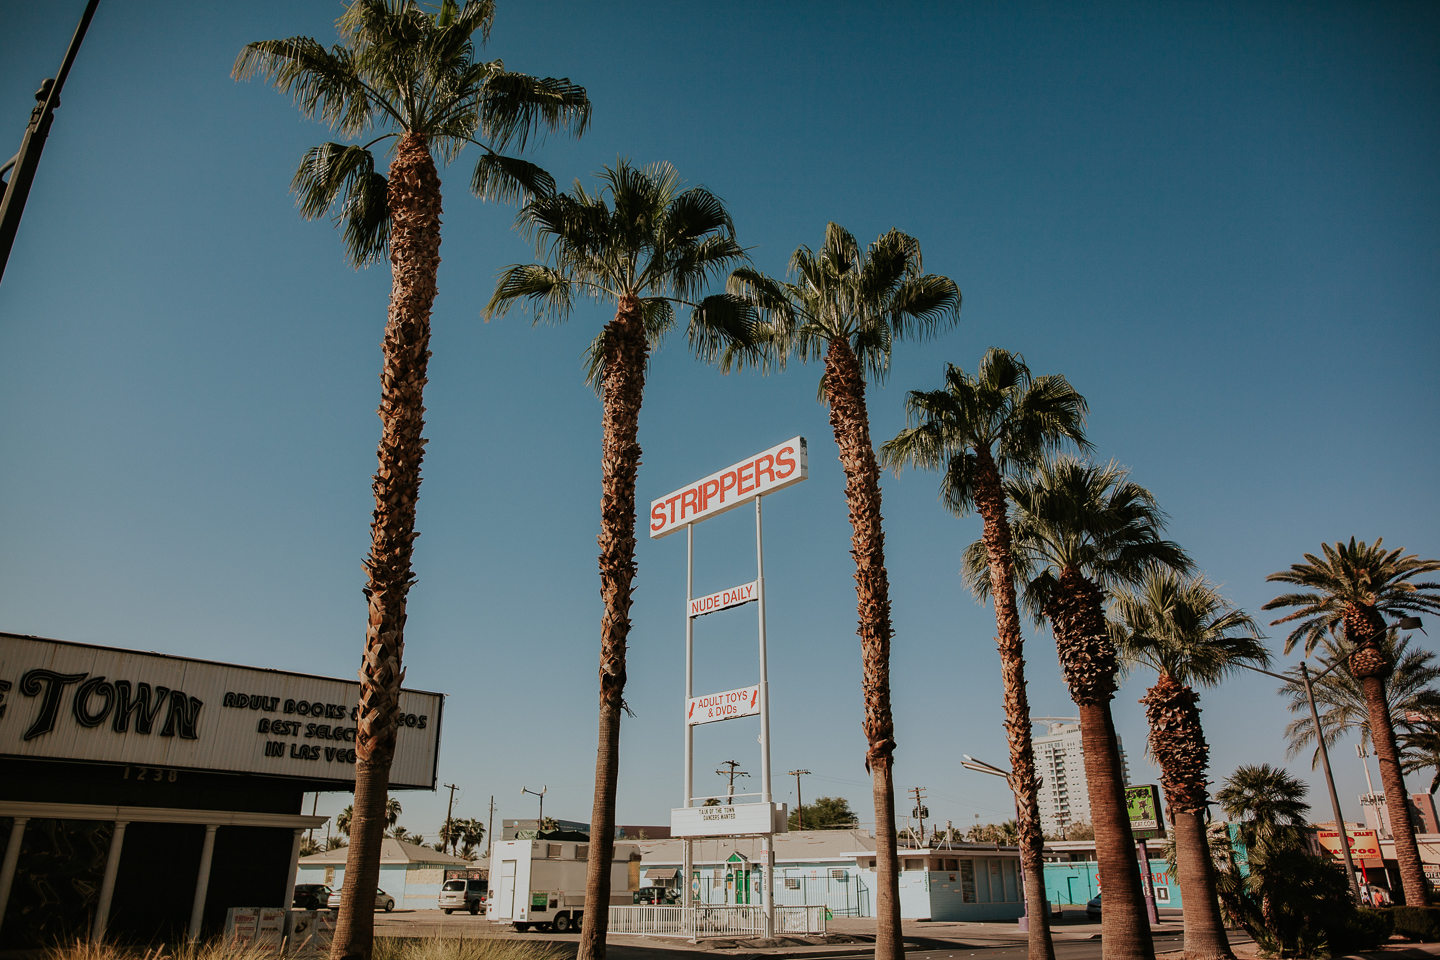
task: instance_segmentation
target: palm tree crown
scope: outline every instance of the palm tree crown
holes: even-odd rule
[[[1300,607],[1272,624],[1301,621],[1285,640],[1284,653],[1288,653],[1301,642],[1308,656],[1326,635],[1356,647],[1377,642],[1384,627],[1383,616],[1403,613],[1440,612],[1440,582],[1413,583],[1412,579],[1421,574],[1440,571],[1440,560],[1421,560],[1415,555],[1403,555],[1403,549],[1383,550],[1383,537],[1370,546],[1352,537],[1348,543],[1322,544],[1323,558],[1305,553],[1306,562],[1267,576],[1267,581],[1295,584],[1307,591],[1281,595],[1263,606],[1265,610]]]
[[[646,341],[657,346],[675,322],[675,306],[691,307],[687,336],[694,350],[708,360],[726,348],[746,357],[759,357],[754,341],[753,314],[739,298],[726,294],[700,297],[707,284],[747,257],[735,238],[733,223],[721,200],[701,186],[684,189],[675,168],[663,163],[636,169],[624,158],[598,174],[602,190],[591,194],[577,180],[572,193],[536,195],[521,209],[516,222],[546,263],[510,266],[502,274],[486,310],[487,317],[503,316],[517,301],[532,310],[536,320],[567,320],[577,296],[620,304],[636,301],[643,314]],[[608,327],[593,341],[588,354],[588,380],[596,386],[603,382],[612,333]]]
[[[336,23],[343,41],[328,49],[312,38],[300,36],[248,44],[239,54],[231,74],[238,80],[260,75],[291,95],[305,116],[322,120],[348,140],[380,133],[364,144],[325,143],[306,152],[292,182],[304,216],[313,220],[337,208],[350,261],[359,267],[384,257],[392,228],[387,178],[376,172],[371,147],[382,140],[407,134],[421,137],[448,163],[470,143],[484,150],[472,174],[472,190],[483,199],[512,200],[554,190],[554,182],[541,168],[499,152],[513,147],[519,150],[549,129],[580,135],[589,123],[590,105],[585,90],[566,79],[538,78],[506,71],[502,61],[476,61],[475,36],[487,42],[495,12],[493,0],[471,0],[462,7],[453,0],[443,0],[434,14],[424,12],[416,0],[354,0]]]
[[[1150,569],[1161,566],[1184,572],[1192,565],[1180,545],[1160,537],[1166,518],[1150,491],[1129,479],[1128,471],[1112,462],[1102,466],[1064,455],[1048,459],[1030,474],[1006,482],[1006,492],[1015,507],[1011,522],[1015,548],[1015,569],[1026,608],[1038,623],[1043,622],[1046,602],[1055,594],[1062,572],[1072,569],[1106,590],[1137,581]],[[967,548],[964,559],[965,578],[977,596],[988,599],[990,588],[984,545],[978,541]]]
[[[976,489],[984,459],[992,459],[1000,479],[1019,475],[1068,442],[1084,451],[1090,448],[1083,429],[1088,408],[1085,400],[1061,374],[1033,378],[1023,356],[993,347],[984,355],[974,378],[953,364],[946,364],[944,389],[909,392],[906,403],[907,416],[912,425],[882,447],[882,463],[897,470],[907,463],[926,469],[943,469],[940,498],[958,517],[975,510]]]
[[[1306,825],[1310,806],[1304,799],[1308,792],[1308,785],[1281,768],[1262,764],[1239,766],[1215,796],[1228,819],[1238,822],[1242,841],[1251,846],[1291,836]]]
[[[1138,588],[1120,587],[1114,592],[1112,630],[1120,658],[1126,667],[1146,666],[1187,686],[1213,687],[1246,664],[1266,667],[1271,659],[1256,622],[1244,612],[1230,606],[1211,583],[1201,575],[1181,575],[1167,568],[1148,571]]]
[[[1440,716],[1440,690],[1435,685],[1440,679],[1440,667],[1434,652],[1410,647],[1411,636],[1399,638],[1392,629],[1381,642],[1381,653],[1394,665],[1385,685],[1385,693],[1394,724],[1411,727],[1410,716]],[[1314,681],[1312,687],[1327,748],[1332,748],[1346,734],[1358,733],[1362,745],[1370,743],[1370,718],[1363,683],[1348,671],[1337,669]],[[1298,717],[1285,728],[1289,755],[1294,756],[1315,744],[1314,726],[1309,717],[1308,699],[1303,684],[1297,680],[1286,684],[1280,692],[1289,696],[1288,709]],[[1343,660],[1352,651],[1348,644],[1326,636],[1320,645],[1332,659]],[[1312,769],[1319,760],[1318,747],[1312,758]]]
[[[926,338],[957,319],[961,303],[959,287],[948,277],[923,273],[923,261],[918,240],[892,228],[863,251],[852,234],[834,222],[827,224],[825,240],[818,253],[802,244],[791,257],[788,271],[794,282],[777,280],[751,268],[738,268],[730,277],[729,291],[754,305],[765,319],[761,329],[770,348],[764,358],[782,366],[792,352],[803,362],[823,358],[831,344],[845,344],[854,355],[865,379],[883,380],[888,373],[894,341],[910,338]],[[720,357],[724,371],[755,358],[751,355],[727,350]],[[821,379],[820,394],[826,396],[827,379]]]

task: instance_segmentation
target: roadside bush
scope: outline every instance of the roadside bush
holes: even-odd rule
[[[1440,907],[1422,906],[1395,906],[1386,911],[1392,916],[1394,932],[1409,939],[1425,942],[1440,941]]]
[[[477,938],[432,937],[405,938],[375,937],[372,960],[560,960],[567,955],[562,948],[551,942],[518,940],[494,936],[484,936]]]
[[[1370,950],[1387,940],[1394,933],[1394,918],[1385,910],[1360,907],[1352,913],[1342,913],[1327,927],[1328,945],[1333,956],[1339,956],[1360,951]]]

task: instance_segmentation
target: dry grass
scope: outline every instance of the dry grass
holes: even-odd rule
[[[373,960],[566,960],[570,953],[562,947],[543,941],[526,941],[498,937],[466,938],[438,936],[403,937],[375,937]],[[248,945],[240,945],[218,937],[199,942],[183,942],[143,948],[78,940],[56,945],[34,954],[41,960],[276,960],[279,951]],[[322,949],[317,960],[324,960],[326,954]]]

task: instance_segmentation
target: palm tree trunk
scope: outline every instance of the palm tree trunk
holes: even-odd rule
[[[882,524],[878,466],[870,438],[863,371],[848,343],[839,339],[830,342],[825,361],[825,390],[830,408],[830,419],[846,480],[846,493],[852,530],[852,554],[856,563],[857,611],[863,663],[864,729],[868,744],[866,768],[872,776],[875,822],[877,884],[876,897],[876,960],[898,960],[904,955],[900,917],[893,775],[894,732],[890,698],[889,660],[892,631]]]
[[[1015,794],[1021,865],[1025,882],[1029,960],[1055,960],[1043,868],[1044,835],[1041,827],[1030,715],[1024,669],[1023,642],[1016,598],[1010,530],[1006,513],[1006,505],[997,470],[989,447],[977,447],[976,507],[984,522],[982,538],[986,547],[997,626],[997,645],[1001,661],[1003,701],[1011,765],[1010,785]]]
[[[380,850],[385,821],[389,771],[394,753],[401,684],[407,596],[410,584],[416,508],[423,456],[424,392],[429,355],[430,319],[439,262],[441,198],[440,182],[425,138],[408,132],[400,138],[389,172],[388,201],[393,222],[391,235],[392,293],[383,343],[381,418],[382,434],[377,453],[378,467],[372,483],[375,501],[372,523],[372,546],[366,559],[368,616],[356,731],[356,784],[342,898],[331,948],[331,960],[369,960],[373,943],[374,892],[378,884]]]
[[[605,957],[613,850],[621,716],[626,675],[626,653],[635,564],[635,480],[642,453],[637,438],[648,349],[640,301],[631,295],[621,298],[615,319],[608,325],[603,384],[602,492],[599,566],[604,606],[601,626],[599,728],[595,782],[591,814],[591,839],[587,866],[585,904],[577,960],[601,960]]]
[[[1117,660],[1103,612],[1103,595],[1098,587],[1073,568],[1068,567],[1061,572],[1059,588],[1047,607],[1055,636],[1063,674],[1079,712],[1083,755],[1096,844],[1096,853],[1105,895],[1101,932],[1104,960],[1154,960],[1154,948],[1140,881],[1139,868],[1124,799],[1124,777],[1109,703],[1116,687]]]
[[[1184,906],[1184,960],[1232,960],[1233,956],[1220,914],[1213,862],[1205,832],[1204,816],[1207,806],[1206,774],[1209,748],[1204,738],[1196,693],[1167,673],[1163,673],[1140,702],[1146,706],[1150,730],[1151,754],[1162,768],[1162,783],[1176,844],[1176,863]]]
[[[1385,686],[1385,676],[1371,675],[1362,678],[1369,717],[1369,726],[1383,785],[1406,905],[1423,906],[1427,904],[1427,887],[1422,868],[1409,807],[1408,793],[1403,779]]]

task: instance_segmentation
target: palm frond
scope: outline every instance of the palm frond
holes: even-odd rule
[[[537,197],[554,195],[556,187],[553,177],[541,167],[523,160],[488,151],[477,161],[471,180],[471,192],[482,200],[512,203],[517,202],[528,203]]]
[[[503,150],[512,145],[523,151],[533,136],[543,139],[547,132],[555,131],[579,138],[589,126],[591,106],[585,89],[566,78],[536,78],[524,74],[504,72],[491,76],[486,84],[479,112],[480,130],[497,150]]]
[[[545,265],[531,264],[527,265],[514,265],[502,271],[493,294],[484,311],[487,320],[505,315],[516,302],[520,302],[522,307],[531,311],[537,322],[546,319],[561,321],[567,318],[571,310],[574,284],[568,277]]]

